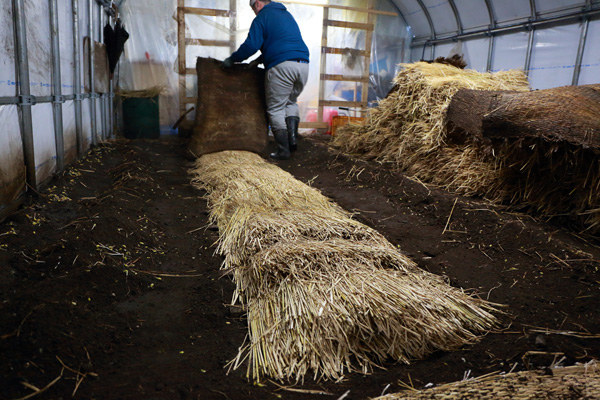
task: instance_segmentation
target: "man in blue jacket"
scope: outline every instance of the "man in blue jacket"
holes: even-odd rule
[[[300,120],[297,99],[306,84],[309,68],[309,51],[301,36],[299,28],[293,17],[282,4],[268,0],[250,0],[250,5],[256,16],[252,23],[246,40],[233,54],[222,62],[222,68],[231,68],[234,62],[240,62],[248,58],[260,50],[262,55],[250,64],[256,66],[260,63],[264,64],[266,70],[265,81],[265,87],[267,110],[269,120],[277,146],[276,152],[269,155],[275,159],[288,159],[291,151],[297,150],[298,125]]]

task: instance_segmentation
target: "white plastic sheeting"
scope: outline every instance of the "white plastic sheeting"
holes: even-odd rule
[[[0,135],[0,200],[0,212],[12,202],[24,188],[25,184],[25,174],[22,144],[20,133],[17,105],[7,105],[5,106],[0,106],[0,123],[2,123],[2,132]]]
[[[580,27],[578,23],[577,25],[569,25],[546,29],[536,30],[529,74],[530,85],[535,89],[544,89],[559,86],[571,85],[580,35]]]
[[[122,5],[121,16],[131,36],[126,45],[119,72],[118,85],[122,90],[140,90],[155,86],[164,86],[166,90],[159,103],[160,121],[163,131],[175,122],[179,116],[179,90],[185,90],[187,97],[195,97],[197,93],[197,77],[193,74],[186,75],[185,88],[179,88],[176,7],[176,0],[149,0],[142,2],[129,0]],[[193,39],[228,42],[232,37],[235,41],[234,46],[186,45],[186,68],[194,70],[197,57],[210,57],[221,60],[227,57],[241,45],[246,38],[254,15],[246,0],[237,0],[235,18],[206,16],[187,14],[185,18],[186,38]],[[410,32],[400,18],[378,15],[374,18],[387,22],[384,29],[377,24],[372,40],[376,47],[371,49],[373,55],[370,69],[374,69],[372,83],[374,89],[381,83],[391,87],[391,76],[395,75],[396,65],[409,59]],[[283,3],[295,17],[310,53],[309,80],[298,101],[302,119],[306,121],[309,114],[315,114],[319,95],[320,59],[323,22],[323,6]],[[350,53],[346,55],[326,54],[326,73],[359,76],[365,73],[364,58]],[[356,49],[365,50],[365,32],[352,29],[329,27],[327,33],[328,47]],[[325,83],[324,98],[330,100],[360,100],[361,86],[353,82],[332,82]],[[329,8],[329,19],[367,23],[365,13]],[[187,0],[184,6],[209,9],[229,10],[229,0]],[[378,2],[378,8],[388,11],[396,11],[388,0]],[[383,90],[372,90],[373,99]],[[330,4],[348,5],[344,2],[330,1]],[[187,118],[194,118],[193,111]],[[259,53],[249,59],[258,57]]]
[[[527,55],[529,36],[528,32],[522,31],[524,32],[518,32],[508,35],[502,35],[495,38],[495,50],[493,54],[491,70],[495,72],[502,70],[519,69],[523,69]]]
[[[28,1],[25,6],[27,37],[27,45],[29,64],[29,74],[31,90],[31,94],[35,96],[50,96],[52,83],[52,64],[50,40],[49,1],[34,2]]]
[[[490,10],[484,0],[452,0],[458,13],[456,17],[449,0],[392,0],[397,6],[415,34],[413,47],[411,51],[411,61],[450,55],[455,43],[461,41],[468,68],[480,71],[494,71],[519,68],[524,69],[528,56],[530,24],[571,15],[587,10],[590,14],[589,27],[586,44],[582,57],[579,84],[600,82],[599,49],[599,19],[600,1],[570,0],[535,0],[533,8],[530,1],[518,0],[489,0]],[[577,54],[584,24],[582,17],[563,20],[533,27],[534,31],[528,72],[533,90],[572,84],[576,72]],[[503,29],[493,33],[493,46],[490,54],[490,36],[481,33],[493,28]],[[458,21],[462,27],[462,34],[471,34],[470,37],[456,38],[460,34]],[[432,30],[427,15],[431,19]]]
[[[36,179],[39,185],[49,180],[56,167],[56,154],[54,130],[52,108],[52,104],[46,103],[44,104],[38,104],[32,108],[32,115],[35,153],[35,161]]]
[[[597,39],[590,39],[593,38],[600,38],[600,20],[596,20],[589,23],[588,32],[588,38],[585,49],[584,55],[582,61],[581,72],[579,80],[579,84],[591,84],[600,82],[600,45],[598,45]]]
[[[0,96],[16,96],[17,92],[16,84],[15,69],[14,34],[14,30],[12,4],[3,0],[0,4],[0,28],[0,43],[3,43],[0,47]]]

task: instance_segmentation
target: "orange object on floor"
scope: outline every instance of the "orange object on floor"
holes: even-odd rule
[[[354,123],[362,123],[363,120],[364,122],[364,117],[338,116],[340,115],[336,116],[333,116],[331,124],[331,136],[335,135],[335,133],[338,127],[346,125],[351,122]]]

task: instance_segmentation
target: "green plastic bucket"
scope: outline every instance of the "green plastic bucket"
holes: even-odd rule
[[[127,98],[123,100],[122,107],[123,114],[124,136],[129,139],[145,139],[143,138],[155,139],[160,137],[159,112],[159,107],[158,96],[150,98]]]

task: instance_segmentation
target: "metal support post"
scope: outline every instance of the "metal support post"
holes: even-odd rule
[[[50,16],[51,45],[52,63],[53,67],[52,71],[53,83],[52,93],[53,99],[53,110],[57,167],[58,172],[62,172],[64,168],[64,159],[65,155],[64,150],[63,122],[62,107],[62,103],[64,103],[64,99],[62,95],[61,69],[60,62],[59,27],[57,0],[49,0]]]
[[[79,0],[72,0],[73,26],[74,61],[74,78],[73,82],[74,88],[75,123],[76,124],[77,146],[78,156],[81,157],[84,152],[84,141],[82,125],[82,99],[81,95],[82,90],[81,86],[81,44],[79,30]]]
[[[94,0],[89,0],[89,56],[90,78],[90,97],[91,119],[92,141],[93,146],[98,144],[96,114],[96,97],[94,80],[95,82],[94,67],[94,4]]]
[[[581,69],[582,61],[586,43],[588,31],[589,23],[589,18],[585,18],[582,29],[576,58],[572,81],[572,85],[574,86],[578,85]]]
[[[35,160],[32,115],[32,104],[30,90],[29,67],[27,51],[26,24],[25,9],[23,0],[13,0],[13,13],[15,24],[16,47],[17,53],[18,91],[18,95],[20,99],[19,107],[21,120],[21,132],[26,170],[26,182],[34,191],[37,190],[37,183],[35,165]]]

